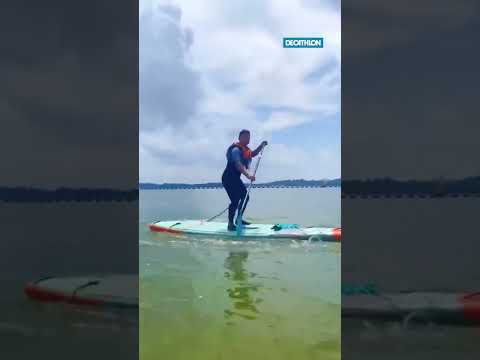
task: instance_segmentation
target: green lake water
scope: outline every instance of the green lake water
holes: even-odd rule
[[[186,191],[140,191],[139,253],[140,293],[140,356],[141,360],[160,359],[339,359],[341,350],[340,287],[341,265],[341,244],[298,242],[292,240],[238,241],[215,238],[181,238],[151,233],[147,223],[159,220],[192,219],[208,218],[226,207],[228,199],[222,189]],[[340,189],[254,189],[245,218],[260,223],[294,222],[303,225],[340,226]]]

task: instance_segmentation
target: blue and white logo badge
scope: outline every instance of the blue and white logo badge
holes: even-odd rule
[[[320,38],[283,38],[283,47],[286,48],[323,48],[324,43],[323,38],[319,37]]]

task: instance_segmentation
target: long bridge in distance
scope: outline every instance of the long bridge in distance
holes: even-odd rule
[[[145,188],[141,187],[140,190],[195,190],[216,189],[223,189],[223,186],[213,185],[206,185],[200,186],[192,185],[190,186],[164,186],[156,188]],[[305,189],[310,188],[314,188],[339,187],[332,185],[322,185],[324,186],[316,185],[273,185],[253,184],[251,188],[271,189],[294,188],[300,189],[305,188]],[[245,184],[247,186],[249,185]]]
[[[289,180],[266,183],[253,183],[252,188],[260,188],[264,189],[269,188],[273,189],[290,188],[315,188],[336,187],[340,187],[340,179],[336,180]],[[140,190],[189,190],[212,189],[223,189],[223,185],[220,183],[187,184],[171,183],[157,184],[151,183],[140,183]]]
[[[289,189],[338,188],[342,199],[406,199],[417,198],[421,199],[436,198],[480,198],[480,176],[454,180],[435,179],[431,180],[410,180],[404,181],[386,178],[382,179],[350,180],[289,180],[266,183],[254,183],[253,187],[262,189]],[[53,189],[48,189],[20,186],[0,187],[0,202],[109,202],[134,202],[139,200],[139,190],[190,190],[223,189],[222,183],[184,184],[172,183],[168,184],[140,183],[137,187],[130,189],[98,188],[73,188],[61,187]]]
[[[341,180],[342,179],[324,180],[285,180],[266,183],[254,183],[252,187],[263,189],[280,189],[292,188],[301,189],[324,188],[337,188],[341,189],[341,197],[351,199],[375,199],[388,198],[392,199],[413,198],[438,198],[451,197],[455,198],[474,197],[480,197],[480,176],[467,177],[469,178],[451,180],[445,179],[415,180],[400,180],[389,178]],[[140,184],[140,189],[143,190],[155,189],[160,190],[189,190],[212,189],[220,189],[223,187],[221,183],[215,183],[194,184],[188,184],[168,183],[160,184],[146,183]]]

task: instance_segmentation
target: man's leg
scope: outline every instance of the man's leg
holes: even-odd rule
[[[227,179],[223,179],[222,183],[224,187],[231,202],[228,209],[228,230],[235,231],[236,229],[234,223],[235,214],[237,210],[240,199],[240,194],[238,190],[238,186],[232,180],[228,181]]]
[[[244,185],[242,181],[241,184],[239,186],[240,200],[239,209],[239,215],[241,210],[242,216],[242,224],[246,225],[250,225],[250,223],[243,220],[243,215],[247,206],[249,200],[249,196],[245,196],[247,195],[247,190]]]

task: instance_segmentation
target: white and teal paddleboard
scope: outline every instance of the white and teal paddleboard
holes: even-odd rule
[[[79,305],[101,306],[114,307],[126,307],[130,308],[138,307],[138,276],[134,274],[128,275],[119,274],[117,275],[99,275],[72,277],[46,277],[30,283],[26,285],[25,290],[27,297],[35,301],[55,303],[67,303]]]
[[[277,239],[314,240],[318,241],[341,242],[341,228],[315,227],[304,227],[294,224],[256,224],[246,225],[242,227],[241,235],[239,237],[236,231],[228,231],[226,222],[210,222],[199,220],[182,220],[180,221],[162,221],[153,223],[149,225],[151,232],[167,233],[174,235],[215,236],[236,238],[261,239]]]

